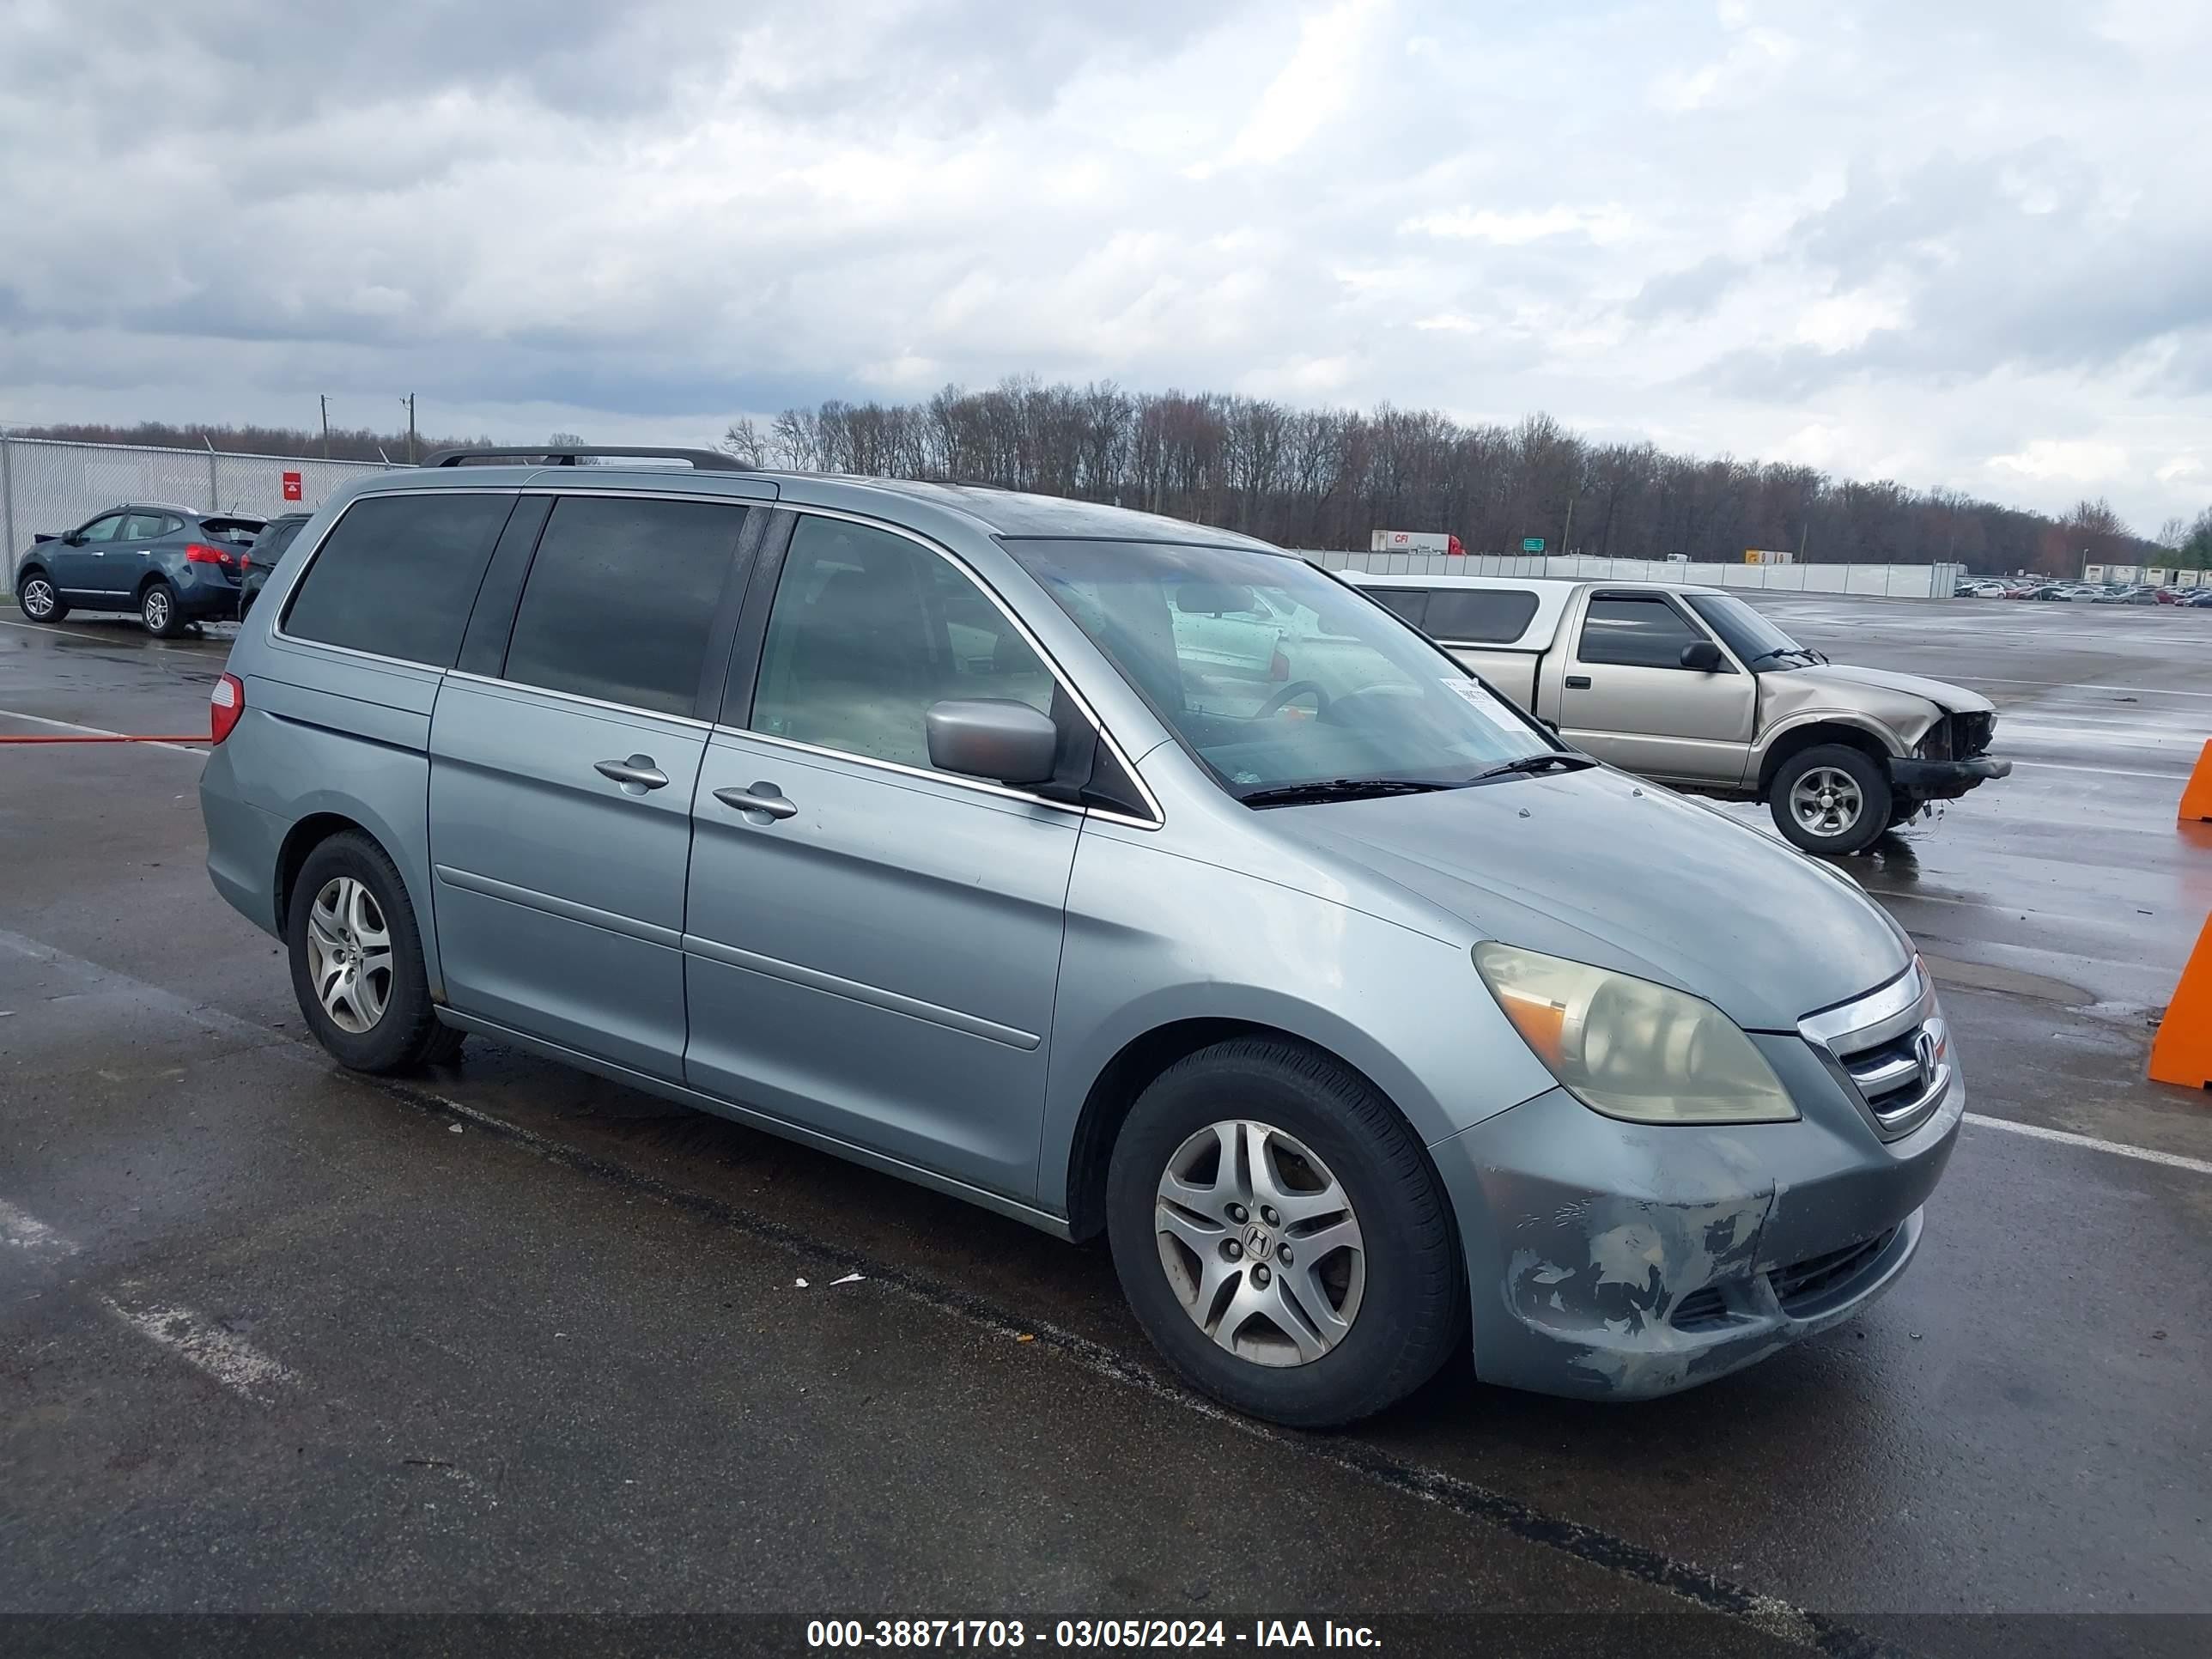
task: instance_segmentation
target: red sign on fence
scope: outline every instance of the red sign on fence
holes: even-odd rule
[[[289,501],[296,501],[303,500],[302,474],[298,471],[287,471],[282,474],[282,487],[283,499]]]

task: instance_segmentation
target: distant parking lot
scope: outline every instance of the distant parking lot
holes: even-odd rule
[[[421,1084],[380,1085],[340,1073],[302,1039],[282,956],[218,901],[204,875],[192,745],[0,748],[0,1607],[21,1611],[331,1608],[992,1617],[1143,1613],[1183,1619],[1413,1615],[1407,1639],[1447,1651],[1474,1614],[1692,1613],[1662,1651],[1750,1650],[1774,1638],[1829,1650],[2174,1651],[2174,1626],[2021,1622],[1999,1635],[1953,1614],[2212,1613],[2212,1100],[2142,1081],[2148,1030],[2212,904],[2212,826],[2176,827],[2173,805],[2212,725],[2212,611],[1749,594],[1795,635],[1838,659],[1960,682],[1992,699],[2012,773],[1842,865],[1914,935],[1938,981],[1972,1082],[1972,1116],[1911,1274],[1862,1319],[1741,1374],[1648,1406],[1589,1406],[1486,1388],[1462,1360],[1406,1406],[1344,1435],[1304,1436],[1237,1422],[1169,1381],[1123,1309],[1109,1260],[903,1184],[483,1042]],[[105,617],[41,629],[0,608],[0,736],[200,732],[231,629],[165,642]]]

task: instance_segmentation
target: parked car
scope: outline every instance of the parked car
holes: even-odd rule
[[[2025,597],[2036,601],[2072,602],[2077,596],[2075,588],[2072,585],[2055,583],[2045,583],[2031,590]]]
[[[240,576],[238,596],[238,615],[241,619],[248,613],[283,553],[312,515],[303,512],[283,514],[269,520],[240,557]]]
[[[2185,603],[2189,591],[2168,586],[2157,588],[2153,595],[2154,603],[2160,605],[2175,605]]]
[[[2189,592],[2182,602],[2191,608],[2204,608],[2212,605],[2212,586],[2201,586]]]
[[[1427,640],[1337,578],[1269,545],[1193,523],[1009,491],[750,471],[702,451],[692,471],[630,468],[503,466],[480,453],[364,481],[320,508],[281,558],[213,693],[213,748],[200,783],[212,881],[231,904],[284,942],[306,1025],[343,1065],[382,1073],[435,1060],[474,1031],[914,1180],[1066,1237],[1104,1234],[1137,1319],[1184,1376],[1232,1407],[1294,1425],[1335,1425],[1387,1407],[1469,1346],[1484,1378],[1545,1391],[1624,1400],[1672,1392],[1747,1364],[1861,1310],[1907,1267],[1966,1101],[1935,989],[1905,935],[1855,885],[1756,831],[1571,750]],[[1229,701],[1210,651],[1178,617],[1310,616],[1277,637],[1286,672]]]
[[[161,503],[130,503],[113,507],[64,534],[40,534],[17,562],[14,584],[21,610],[34,622],[59,622],[75,608],[97,611],[137,611],[149,634],[167,639],[203,621],[229,618],[236,612],[240,555],[264,525],[258,517],[201,513],[190,507]]]
[[[2109,588],[2094,598],[2093,604],[2152,605],[2156,603],[2155,590],[2146,585],[2123,585],[2116,588]]]
[[[1832,664],[1799,643],[1741,599],[1720,589],[1649,583],[1378,575],[1346,572],[1348,579],[1438,641],[1458,660],[1579,749],[1640,775],[1701,794],[1765,802],[1780,832],[1807,851],[1840,855],[1861,851],[1932,800],[1956,799],[2011,768],[1987,754],[1996,726],[1993,704],[1975,692],[1933,679]]]

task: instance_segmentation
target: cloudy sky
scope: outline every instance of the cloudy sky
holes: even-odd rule
[[[391,426],[415,391],[425,428],[532,441],[559,427],[605,441],[710,441],[732,416],[828,398],[904,398],[1009,374],[1252,392],[1304,404],[1392,402],[1504,421],[1540,409],[1589,432],[1954,488],[2051,509],[2105,494],[2139,531],[2212,502],[2212,5],[2203,0],[6,0],[0,27],[0,422],[151,419],[313,422],[323,392],[338,424]]]

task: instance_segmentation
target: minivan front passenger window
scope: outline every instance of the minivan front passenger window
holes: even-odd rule
[[[521,594],[502,676],[511,681],[670,714],[689,716],[695,712],[709,634],[744,521],[745,508],[709,502],[570,495],[557,501],[541,538]]]
[[[1055,686],[1050,672],[1018,630],[965,574],[908,538],[836,519],[802,516],[786,556],[765,634],[750,725],[757,732],[920,769],[930,769],[924,715],[931,703],[953,698],[1011,698],[1050,714]]]

